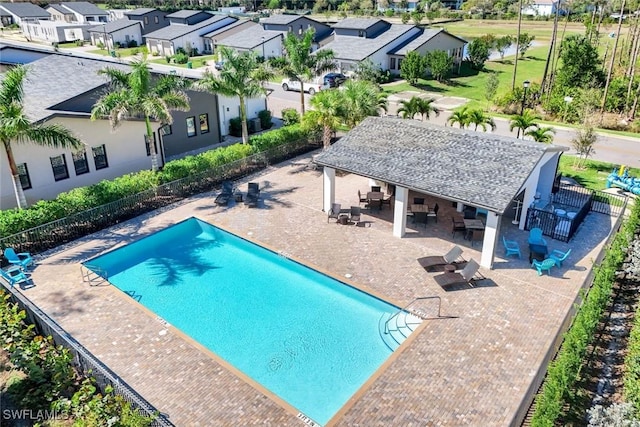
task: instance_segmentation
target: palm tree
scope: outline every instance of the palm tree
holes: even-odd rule
[[[434,98],[424,99],[417,96],[414,96],[408,100],[404,100],[400,102],[401,106],[397,111],[404,119],[409,118],[413,119],[419,113],[424,122],[425,115],[428,120],[432,111],[437,117],[441,111],[432,105],[435,100]]]
[[[288,33],[283,41],[284,53],[284,57],[272,59],[272,64],[282,72],[287,77],[292,80],[300,82],[301,91],[300,92],[301,112],[303,116],[305,112],[304,93],[304,83],[325,72],[335,68],[334,56],[333,51],[324,49],[316,51],[312,54],[311,49],[315,31],[312,27],[304,33],[303,37],[300,38],[293,33]]]
[[[479,126],[482,128],[482,131],[486,132],[488,125],[492,131],[496,129],[496,124],[493,118],[480,109],[475,109],[468,112],[468,125],[474,124],[475,126],[474,130],[478,131],[477,130]]]
[[[271,72],[261,65],[255,52],[238,52],[226,47],[221,47],[218,51],[224,64],[218,77],[207,71],[199,81],[194,85],[194,89],[231,97],[239,97],[240,117],[242,129],[242,140],[244,144],[248,143],[247,115],[246,110],[246,100],[267,93],[264,84],[271,76]]]
[[[555,133],[555,129],[551,127],[536,127],[525,132],[525,135],[532,137],[534,141],[549,144],[553,142],[554,135]]]
[[[342,103],[342,91],[328,90],[320,92],[310,100],[313,110],[307,111],[302,119],[304,125],[314,129],[321,128],[323,137],[323,145],[325,149],[329,147],[332,135],[335,130],[341,123],[340,119]]]
[[[342,101],[341,115],[346,126],[350,128],[354,127],[368,116],[378,116],[381,110],[386,112],[388,103],[387,100],[387,94],[383,92],[374,84],[368,81],[360,80],[347,80],[339,91],[341,95],[340,97]]]
[[[447,120],[447,124],[452,126],[457,123],[461,127],[459,128],[464,128],[469,125],[469,114],[468,107],[465,106],[460,109],[453,112],[451,116]]]
[[[13,182],[18,208],[23,209],[28,207],[19,177],[19,173],[12,150],[12,143],[34,143],[41,146],[57,148],[68,148],[75,149],[80,148],[83,144],[71,131],[59,124],[33,124],[25,114],[23,102],[23,84],[28,70],[22,66],[18,66],[7,71],[0,85],[0,137],[5,149]]]
[[[524,110],[522,115],[516,115],[512,116],[510,124],[510,131],[513,131],[513,129],[518,129],[517,138],[519,138],[522,131],[523,139],[525,134],[530,128],[538,127],[535,121],[541,118],[530,110]]]
[[[153,139],[153,131],[150,120],[154,119],[163,124],[172,124],[171,110],[188,111],[190,107],[188,95],[182,90],[186,87],[185,81],[175,76],[165,76],[158,79],[154,79],[146,59],[132,61],[131,66],[131,72],[126,72],[112,68],[105,68],[98,73],[108,76],[111,81],[111,90],[101,97],[92,108],[91,115],[91,120],[108,117],[113,130],[121,124],[122,120],[142,115],[145,119],[146,137],[151,153],[152,169],[155,173],[158,169],[158,155]]]

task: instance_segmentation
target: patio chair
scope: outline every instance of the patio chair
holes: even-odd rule
[[[437,223],[437,215],[439,210],[439,206],[438,203],[435,203],[434,207],[427,212],[427,219],[430,218],[435,218],[435,222]]]
[[[381,186],[371,186],[371,192],[381,192]]]
[[[549,258],[554,260],[557,267],[561,267],[562,266],[562,262],[566,260],[566,259],[570,254],[572,249],[570,249],[565,252],[563,252],[559,250],[553,250],[549,256]]]
[[[520,258],[521,258],[521,254],[520,250],[519,245],[516,241],[511,240],[507,240],[503,235],[503,242],[505,249],[505,256],[516,255]]]
[[[260,196],[259,183],[248,183],[248,191],[244,203],[246,205],[249,207],[257,207],[258,201]]]
[[[546,240],[542,237],[543,233],[541,229],[536,227],[531,229],[529,235],[528,239],[528,243],[534,245],[547,246],[547,244]]]
[[[19,266],[23,271],[32,265],[33,265],[33,260],[30,254],[26,252],[20,253],[16,253],[13,248],[9,247],[4,250],[4,255],[8,262],[11,264]]]
[[[368,203],[368,200],[365,194],[364,198],[361,193],[359,189],[358,192],[359,204],[366,203],[364,204]]]
[[[476,219],[476,215],[477,211],[476,208],[471,206],[466,206],[463,211],[463,215],[464,219]]]
[[[413,223],[416,224],[423,224],[426,229],[427,219],[427,212],[413,212]]]
[[[0,269],[0,276],[12,287],[17,284],[19,285],[29,283],[31,279],[18,267],[13,266],[8,269],[9,270]]]
[[[547,271],[550,276],[550,269],[556,265],[556,261],[554,259],[548,258],[546,260],[540,261],[534,259],[531,266],[537,270],[538,277],[539,276],[543,275],[543,271]]]
[[[393,198],[395,195],[395,186],[394,186],[392,191],[391,192],[388,196],[388,197],[382,199],[381,202],[381,206],[388,205],[389,207],[391,206],[391,202]]]
[[[470,239],[472,247],[473,245],[474,247],[476,242],[483,242],[484,238],[485,230],[474,229],[469,231],[471,231]]]
[[[233,196],[234,191],[232,183],[228,181],[224,181],[222,184],[222,189],[220,194],[215,198],[214,203],[219,206],[227,206],[229,201]]]
[[[456,266],[462,264],[466,262],[461,256],[463,251],[459,246],[454,246],[451,250],[442,256],[431,256],[425,257],[418,259],[419,264],[427,271],[434,271],[436,268],[445,266],[446,265],[452,265]]]
[[[471,259],[464,268],[464,269],[459,272],[448,272],[435,276],[434,279],[443,289],[447,290],[447,288],[458,285],[468,285],[473,287],[479,270],[479,266],[477,262]]]
[[[361,220],[361,208],[358,206],[351,206],[350,211],[349,220],[357,225],[359,225]]]
[[[337,222],[339,217],[341,208],[341,204],[333,203],[331,208],[328,213],[328,217],[327,221],[328,223],[330,219],[335,218]]]

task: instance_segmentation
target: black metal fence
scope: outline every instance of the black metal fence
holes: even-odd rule
[[[160,412],[140,395],[123,380],[80,344],[52,319],[24,296],[14,289],[8,287],[3,283],[1,283],[11,295],[10,301],[17,303],[26,312],[28,321],[36,326],[37,332],[43,336],[51,336],[56,345],[61,345],[69,350],[73,356],[75,365],[86,377],[95,377],[98,388],[104,393],[107,386],[111,386],[114,392],[132,405],[132,409],[136,409],[144,415],[155,418],[151,426],[158,427],[171,427],[175,425],[168,420],[166,416]]]
[[[533,208],[528,209],[525,229],[529,230],[536,227],[542,229],[543,234],[557,240],[568,242],[573,236],[589,212],[600,213],[616,217],[621,215],[626,208],[628,198],[624,195],[612,194],[597,190],[592,190],[572,185],[563,185],[558,192],[552,195],[550,206],[543,209]],[[573,208],[571,214],[567,216],[567,208]]]
[[[0,248],[12,247],[21,252],[39,253],[113,225],[176,202],[197,194],[215,189],[222,181],[238,179],[265,168],[270,164],[277,163],[317,148],[318,144],[311,140],[304,139],[293,143],[285,144],[231,163],[227,164],[129,196],[122,199],[27,230],[0,239]]]

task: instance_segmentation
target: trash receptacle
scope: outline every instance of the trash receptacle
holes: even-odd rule
[[[114,57],[115,59],[116,55],[116,51],[115,50],[111,50],[110,53],[111,57]]]
[[[191,61],[187,62],[186,66],[188,69],[192,69],[193,67],[193,65]]]

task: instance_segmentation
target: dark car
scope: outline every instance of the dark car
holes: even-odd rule
[[[216,62],[214,67],[215,67],[216,70],[222,70],[224,65],[224,61],[220,61]]]
[[[337,87],[339,86],[346,81],[347,77],[343,74],[339,73],[327,73],[323,78],[323,84],[328,86],[329,87]]]

